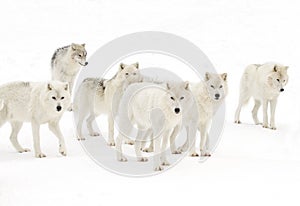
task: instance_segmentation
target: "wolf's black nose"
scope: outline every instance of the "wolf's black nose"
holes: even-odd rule
[[[175,108],[174,110],[177,115],[180,111],[180,109],[179,108]]]
[[[221,95],[217,93],[216,95],[215,93],[215,97],[218,99],[220,96]]]
[[[85,62],[84,66],[88,65],[88,62]]]
[[[57,111],[61,111],[62,107],[60,106],[58,106],[56,107]]]
[[[282,88],[281,87],[280,92],[283,92],[285,90]]]

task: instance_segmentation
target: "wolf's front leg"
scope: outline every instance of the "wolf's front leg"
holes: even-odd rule
[[[110,146],[115,146],[114,135],[114,121],[113,117],[112,112],[108,115],[108,127],[109,131],[108,144]]]
[[[166,154],[166,149],[168,141],[170,137],[170,131],[168,130],[169,131],[165,131],[162,138],[161,151],[161,165],[166,166],[170,165],[171,164],[167,161]]]
[[[176,149],[176,145],[175,140],[180,130],[181,126],[182,125],[177,125],[173,130],[170,137],[170,145],[171,153],[174,154],[179,154],[182,152],[177,150]]]
[[[34,143],[35,157],[40,158],[46,157],[46,155],[41,152],[40,143],[40,133],[39,135],[40,124],[34,121],[31,122],[32,126],[33,139]]]
[[[117,160],[122,162],[126,162],[127,160],[127,159],[123,154],[122,149],[123,139],[123,135],[121,134],[119,134],[116,140],[116,146]]]
[[[197,128],[196,123],[191,123],[187,129],[188,133],[187,134],[187,139],[188,143],[186,150],[187,150],[189,146],[190,148],[190,156],[195,157],[199,156],[199,155],[196,151],[195,145],[196,143],[196,138]]]
[[[267,111],[268,113],[267,109],[268,111],[268,100],[263,100],[262,105],[263,103],[263,128],[267,128],[269,127],[268,122],[268,116]]]
[[[209,152],[207,150],[207,146],[208,130],[207,132],[208,128],[207,125],[201,125],[199,129],[200,131],[201,138],[200,143],[200,148],[201,156],[211,156]]]
[[[57,121],[53,122],[49,122],[48,127],[49,125],[49,130],[58,138],[59,142],[59,153],[64,156],[66,156],[67,155],[66,148],[63,136],[60,130],[59,123],[60,122]]]
[[[277,103],[277,99],[274,99],[270,101],[271,116],[270,119],[270,129],[276,130],[275,121],[275,112]]]
[[[157,137],[156,137],[155,133],[154,136],[155,137],[153,141],[154,141],[153,144],[154,147],[153,148],[154,153],[153,160],[154,171],[159,171],[163,170],[163,168],[160,163],[161,149],[161,139],[162,139],[161,135]]]

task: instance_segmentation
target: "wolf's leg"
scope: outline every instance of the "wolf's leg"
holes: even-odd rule
[[[255,104],[252,111],[252,115],[254,122],[256,125],[260,124],[259,119],[258,121],[257,113],[261,105],[261,102],[259,100],[255,100]]]
[[[115,145],[114,136],[114,120],[111,112],[108,116],[108,128],[109,132],[108,143],[109,146],[113,146]]]
[[[262,105],[263,103],[263,128],[267,128],[269,127],[268,122],[268,116],[267,111],[268,113],[267,109],[268,111],[268,100],[263,100]]]
[[[207,152],[206,147],[207,137],[208,139],[207,132],[207,124],[201,124],[199,129],[200,131],[201,138],[200,143],[200,148],[201,156],[209,156],[211,155]]]
[[[82,126],[84,118],[84,115],[79,113],[81,112],[80,111],[78,112],[79,114],[77,125],[77,139],[80,140],[85,140],[84,136],[83,138],[82,130]]]
[[[64,156],[66,156],[67,155],[66,148],[63,135],[62,134],[59,126],[59,122],[57,121],[53,122],[49,122],[48,126],[50,131],[58,138],[59,142],[59,153]]]
[[[175,140],[180,130],[181,126],[182,125],[177,125],[173,130],[170,137],[170,145],[171,153],[174,154],[180,154],[181,152],[176,150],[176,145]]]
[[[116,145],[117,159],[118,161],[125,162],[127,161],[127,158],[123,155],[122,150],[123,139],[123,135],[121,134],[120,133],[117,137],[116,141]]]
[[[22,122],[10,122],[12,129],[10,137],[10,140],[12,144],[18,152],[22,153],[23,152],[29,152],[30,150],[31,149],[23,148],[22,148],[18,141],[17,136],[23,124]]]
[[[146,141],[146,138],[150,136],[150,144],[146,149],[145,146],[146,142],[145,140],[142,144],[142,149],[143,147],[142,151],[145,152],[149,152],[147,153],[153,152],[153,148],[154,140],[153,141],[154,136],[152,131],[150,128],[146,134],[145,139]]]
[[[100,134],[94,130],[93,125],[94,120],[95,122],[95,115],[94,113],[90,113],[90,114],[86,121],[87,122],[87,126],[88,130],[90,136],[99,136]]]
[[[138,132],[135,143],[134,145],[137,159],[137,161],[144,162],[149,160],[147,158],[142,156],[142,153],[141,151],[142,143],[146,140],[144,139],[146,135],[145,134],[149,132],[147,131],[138,130]]]
[[[166,166],[170,165],[171,164],[167,161],[166,154],[166,149],[169,138],[170,140],[170,135],[171,131],[169,130],[168,130],[164,132],[162,137],[161,152],[161,165]]]
[[[242,123],[240,121],[240,113],[243,106],[244,105],[249,101],[250,97],[249,91],[248,91],[247,87],[243,84],[241,84],[240,93],[239,101],[238,106],[235,113],[235,120],[234,122],[238,124]]]
[[[196,157],[200,155],[196,152],[195,143],[196,145],[196,138],[197,128],[196,124],[191,124],[189,127],[187,136],[188,144],[187,148],[188,147],[190,147],[190,156]],[[189,148],[185,149],[187,150]]]
[[[33,121],[31,122],[32,126],[33,139],[34,143],[35,157],[40,158],[46,157],[46,155],[41,152],[40,143],[40,136],[39,132],[40,128],[40,124],[36,123],[38,122]]]
[[[270,101],[271,116],[270,119],[270,129],[276,130],[275,121],[275,112],[277,103],[277,99],[274,99]]]
[[[143,141],[141,143],[140,150],[144,151],[142,152],[147,152],[145,147],[147,142],[147,138],[149,139],[148,137],[150,136],[150,140],[152,144],[153,147],[152,134],[152,130],[150,129],[148,129],[144,134],[143,138],[142,136]]]
[[[160,160],[161,144],[162,136],[157,134],[160,132],[158,131],[154,128],[153,133],[153,138],[154,136],[153,143],[153,153],[154,151],[153,161],[154,171],[159,171],[163,170],[163,168],[160,164]]]

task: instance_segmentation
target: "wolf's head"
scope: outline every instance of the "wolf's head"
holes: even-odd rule
[[[210,98],[214,100],[215,101],[219,101],[223,99],[224,99],[227,94],[227,73],[219,74],[210,73],[206,72],[205,77],[205,82]]]
[[[64,82],[54,81],[49,81],[45,86],[45,93],[43,93],[43,98],[42,100],[44,105],[47,109],[47,111],[49,111],[54,114],[62,114],[70,105],[70,99],[69,84]]]
[[[124,80],[128,82],[126,83],[131,83],[138,82],[142,79],[139,70],[139,63],[135,63],[130,65],[127,65],[123,63],[121,63],[119,67],[118,73],[117,74],[117,78],[123,81]]]
[[[167,83],[168,94],[167,97],[168,103],[171,108],[172,111],[176,114],[187,112],[187,111],[193,104],[194,99],[193,98],[192,94],[189,88],[189,82],[170,82],[172,83]]]
[[[268,82],[269,86],[273,88],[274,89],[279,92],[283,92],[284,90],[284,85],[285,87],[288,81],[288,77],[287,72],[288,66],[276,65],[275,65],[272,72],[271,73],[268,77]]]
[[[71,55],[72,59],[77,63],[82,66],[86,66],[88,63],[86,60],[87,53],[85,49],[85,44],[78,44],[72,43],[70,47]]]

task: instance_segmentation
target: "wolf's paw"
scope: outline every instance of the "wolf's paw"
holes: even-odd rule
[[[164,168],[163,167],[159,165],[159,166],[154,167],[154,171],[162,171]]]
[[[125,144],[132,145],[134,145],[134,141],[132,140],[125,140]]]
[[[18,151],[19,153],[30,152],[31,150],[27,148],[24,148]]]
[[[270,128],[271,130],[275,130],[278,129],[274,126],[271,126]]]
[[[235,120],[234,123],[239,124],[241,124],[241,121],[239,120]]]
[[[97,132],[93,132],[88,135],[92,136],[97,136],[101,135]]]
[[[64,156],[68,155],[67,154],[66,149],[64,147],[60,147],[59,149],[59,153]]]
[[[256,122],[255,125],[262,125],[262,123],[260,122]]]
[[[46,157],[46,155],[42,153],[36,153],[35,156],[37,158],[42,158]]]
[[[204,157],[210,157],[212,155],[208,152],[201,152],[201,156]]]
[[[192,157],[198,157],[200,155],[198,153],[194,152],[189,155]]]
[[[263,124],[262,127],[265,128],[269,128],[269,126],[265,124]]]
[[[181,154],[182,152],[183,151],[176,149],[178,150],[173,151],[172,154]]]
[[[177,148],[177,151],[180,151],[182,154],[182,152],[186,152],[188,148],[188,147],[183,145],[183,146]]]
[[[147,147],[149,148],[145,148],[141,151],[146,152],[148,153],[153,152],[153,147]]]
[[[107,145],[110,146],[115,146],[115,142],[108,142]]]
[[[139,157],[137,160],[137,161],[142,162],[147,162],[148,160],[148,158],[144,157]]]
[[[122,156],[120,157],[118,157],[118,161],[123,162],[127,162],[128,161],[126,157]]]
[[[171,164],[166,160],[164,161],[162,161],[161,165],[165,166],[169,166]]]
[[[77,139],[78,141],[82,141],[87,140],[83,137],[79,137],[78,135]]]

